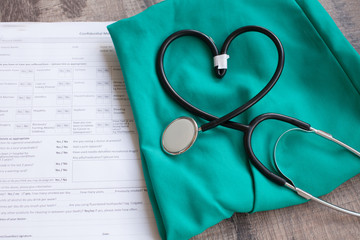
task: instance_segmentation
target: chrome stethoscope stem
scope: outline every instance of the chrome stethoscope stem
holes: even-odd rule
[[[338,144],[339,145],[345,148],[359,157],[360,157],[360,152],[356,150],[348,145],[342,142],[335,138],[330,134],[321,130],[318,130],[314,128],[311,128],[309,129],[318,135],[323,137]]]
[[[288,183],[286,183],[285,186],[290,189],[294,191],[300,196],[308,200],[313,200],[325,206],[333,209],[340,212],[354,216],[359,217],[360,217],[360,213],[356,212],[346,209],[340,207],[332,204],[323,200],[319,198],[315,197],[307,192]]]
[[[294,129],[290,129],[284,132],[278,139],[275,145],[274,150],[274,160],[275,166],[278,171],[287,181],[284,186],[290,189],[295,192],[300,196],[308,200],[313,200],[325,206],[340,212],[354,216],[359,217],[360,217],[360,213],[346,209],[343,208],[330,203],[323,200],[314,196],[307,192],[295,186],[291,179],[288,178],[280,169],[277,163],[276,158],[276,149],[279,142],[282,137],[286,134],[291,131],[297,130],[307,132],[312,132],[333,142],[343,147],[359,157],[360,157],[360,152],[359,152],[353,148],[346,144],[335,138],[330,134],[321,130],[316,129],[311,127],[309,131],[305,131],[301,129],[296,128]]]

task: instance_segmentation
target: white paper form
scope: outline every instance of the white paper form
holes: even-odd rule
[[[147,193],[142,171],[136,130],[122,75],[111,40],[106,28],[109,23],[0,23],[0,239],[87,239],[159,239],[154,217]]]

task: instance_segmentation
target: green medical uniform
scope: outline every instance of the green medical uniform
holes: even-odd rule
[[[238,28],[249,25],[263,26],[276,34],[283,44],[285,52],[285,63],[283,73],[274,88],[257,104],[233,120],[247,124],[255,117],[263,113],[272,112],[287,115],[309,123],[315,128],[329,132],[352,147],[360,149],[360,56],[352,47],[320,4],[313,0],[166,0],[133,17],[121,20],[108,26],[121,66],[138,130],[143,170],[160,234],[165,239],[188,239],[224,219],[232,216],[234,212],[254,212],[280,208],[305,202],[295,193],[270,181],[251,165],[243,147],[243,133],[220,126],[200,134],[197,141],[190,150],[179,156],[168,155],[161,149],[161,135],[166,126],[173,120],[181,116],[192,116],[200,125],[207,122],[191,114],[176,103],[163,89],[157,77],[155,65],[156,55],[162,42],[171,34],[181,29],[195,29],[211,37],[220,48],[228,35]],[[168,49],[164,60],[166,74],[172,85],[181,96],[199,108],[219,117],[238,107],[255,95],[266,85],[275,70],[278,59],[275,46],[266,36],[253,32],[243,34],[234,40],[229,49],[228,71],[223,79],[217,79],[213,72],[213,61],[211,53],[204,43],[194,37],[183,37],[174,41]],[[291,132],[282,139],[277,150],[278,167],[300,187],[318,197],[327,193],[360,172],[360,161],[352,154],[325,139],[309,133]],[[253,141],[254,151],[261,162],[276,173],[272,157],[275,140],[291,125],[271,120],[260,125],[254,134]]]

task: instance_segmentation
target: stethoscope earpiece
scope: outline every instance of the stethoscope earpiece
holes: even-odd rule
[[[162,135],[162,146],[164,151],[169,154],[174,155],[178,155],[185,152],[193,145],[197,138],[198,132],[199,131],[198,126],[194,119],[187,117],[181,117],[176,119],[169,124],[164,131]]]

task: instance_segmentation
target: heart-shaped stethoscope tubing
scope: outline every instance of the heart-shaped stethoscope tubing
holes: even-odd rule
[[[267,178],[278,185],[286,187],[294,191],[302,197],[308,200],[314,200],[330,208],[355,216],[360,217],[360,213],[341,208],[315,197],[301,189],[296,187],[292,181],[287,177],[277,168],[279,173],[275,174],[264,166],[254,154],[251,141],[253,133],[256,127],[262,122],[269,119],[279,120],[295,126],[298,128],[308,132],[312,132],[336,143],[360,157],[360,153],[351,147],[336,139],[326,132],[313,128],[309,124],[297,119],[287,116],[275,113],[265,113],[254,118],[249,125],[231,121],[230,120],[248,109],[255,104],[271,90],[281,75],[284,65],[284,51],[281,43],[274,33],[262,27],[256,26],[246,26],[238,29],[231,33],[226,39],[222,47],[221,53],[219,56],[217,47],[211,38],[201,32],[194,30],[182,30],[174,33],[165,40],[158,51],[156,62],[156,68],[158,77],[162,86],[166,92],[184,108],[195,115],[209,121],[199,128],[195,120],[189,117],[181,117],[171,122],[164,131],[162,137],[162,147],[164,151],[171,155],[177,155],[186,152],[194,143],[197,138],[199,131],[203,132],[211,129],[219,125],[244,132],[244,147],[252,165]],[[194,106],[181,97],[172,87],[167,78],[164,69],[164,56],[167,49],[170,44],[179,37],[188,36],[196,37],[202,40],[209,46],[214,58],[214,67],[215,73],[218,78],[224,77],[226,73],[226,64],[221,63],[228,60],[227,51],[232,41],[241,34],[248,32],[258,32],[263,34],[270,38],[275,45],[278,53],[278,63],[274,74],[268,83],[258,94],[241,106],[229,113],[219,118],[204,111]],[[220,59],[220,64],[216,62]]]
[[[284,64],[285,58],[283,47],[279,39],[273,33],[266,29],[258,26],[246,26],[236,30],[227,37],[222,47],[221,54],[218,54],[218,50],[213,40],[206,35],[198,31],[192,30],[182,30],[174,33],[165,40],[159,49],[156,62],[156,68],[158,77],[163,87],[166,91],[173,98],[183,107],[194,114],[211,122],[201,125],[201,131],[204,132],[213,128],[219,125],[243,131],[247,130],[247,126],[243,124],[230,121],[228,121],[245,111],[256,103],[268,93],[276,83],[282,72]],[[269,37],[274,43],[278,52],[278,63],[275,72],[269,82],[260,92],[247,102],[238,108],[220,118],[214,116],[195,107],[184,99],[173,89],[166,76],[164,69],[164,65],[163,61],[165,53],[169,45],[177,38],[185,36],[191,36],[196,37],[204,41],[209,47],[213,55],[213,57],[226,55],[228,49],[232,41],[239,35],[246,32],[252,32],[250,31],[262,33]],[[226,69],[218,69],[218,65],[214,67],[216,76],[220,78],[224,77],[226,73]]]

